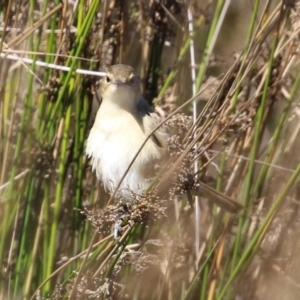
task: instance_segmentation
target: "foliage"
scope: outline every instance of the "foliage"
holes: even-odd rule
[[[0,223],[1,299],[173,299],[233,299],[239,295],[244,299],[267,299],[266,295],[275,299],[288,299],[295,299],[298,291],[297,274],[299,243],[293,238],[299,231],[297,195],[300,168],[298,151],[299,137],[299,45],[298,2],[286,1],[274,3],[256,0],[240,11],[237,4],[229,6],[229,1],[216,1],[206,6],[200,1],[191,2],[190,7],[184,2],[172,0],[154,1],[10,1],[0,6],[1,11],[0,124]],[[99,77],[88,73],[115,63],[131,64],[140,75],[144,95],[159,111],[165,113],[165,122],[175,130],[168,143],[171,160],[161,168],[159,180],[154,182],[146,196],[133,195],[138,200],[131,204],[112,202],[96,181],[84,152],[86,139],[99,104],[96,97]],[[198,200],[184,195],[187,187],[199,179],[238,201],[246,207],[237,215],[230,215],[201,199],[201,213],[199,217]],[[119,240],[115,242],[111,233],[116,221],[123,226]],[[232,32],[238,46],[233,57],[228,52]],[[234,15],[244,22],[240,31]],[[53,65],[67,67],[69,71],[53,69]],[[167,182],[164,195],[156,191]],[[21,58],[31,59],[31,65]]]

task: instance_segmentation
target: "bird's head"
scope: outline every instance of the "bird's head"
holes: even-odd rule
[[[120,64],[116,64],[118,65],[113,65],[108,68],[106,76],[101,80],[101,95],[104,101],[110,101],[123,107],[129,107],[137,105],[141,95],[140,83],[138,77],[134,74],[134,70],[131,66]]]

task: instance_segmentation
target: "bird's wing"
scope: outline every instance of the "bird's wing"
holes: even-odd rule
[[[152,109],[143,97],[141,97],[138,104],[138,108],[139,112],[143,114],[143,125],[145,130],[147,134],[149,134],[162,122],[162,118]],[[154,143],[159,147],[162,148],[167,148],[166,141],[170,134],[167,126],[163,124],[158,128],[152,136],[151,138]]]

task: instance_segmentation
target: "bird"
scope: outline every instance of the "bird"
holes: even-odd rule
[[[142,96],[139,80],[131,66],[122,64],[118,64],[108,67],[106,75],[101,81],[100,91],[102,100],[87,140],[86,153],[91,160],[93,170],[98,178],[103,183],[105,190],[130,201],[134,198],[132,194],[141,195],[149,185],[155,173],[155,165],[161,165],[168,157],[168,149],[166,141],[170,135],[170,130],[164,126],[156,127],[161,123],[161,119],[154,111]],[[191,192],[193,195],[202,196],[211,200],[219,206],[227,211],[235,213],[244,208],[240,203],[221,193],[202,182]],[[152,131],[157,128],[154,134]]]
[[[142,96],[139,80],[131,66],[122,64],[119,64],[108,67],[106,75],[101,81],[101,91],[102,101],[87,141],[86,154],[92,159],[92,168],[96,173],[97,178],[101,180],[106,191],[113,193],[134,158],[153,129],[159,124],[161,120]],[[142,194],[143,190],[150,184],[150,179],[155,172],[155,166],[163,161],[167,155],[167,149],[166,142],[167,134],[165,129],[159,129],[148,140],[136,158],[121,184],[117,195],[128,199],[132,196],[132,192],[138,194]]]

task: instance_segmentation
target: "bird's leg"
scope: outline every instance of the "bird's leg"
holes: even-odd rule
[[[119,216],[114,225],[113,233],[114,237],[114,238],[117,242],[119,240],[120,232],[122,231],[122,227],[128,222],[129,218],[130,212],[126,203],[125,202],[122,206],[123,210],[123,213]]]

